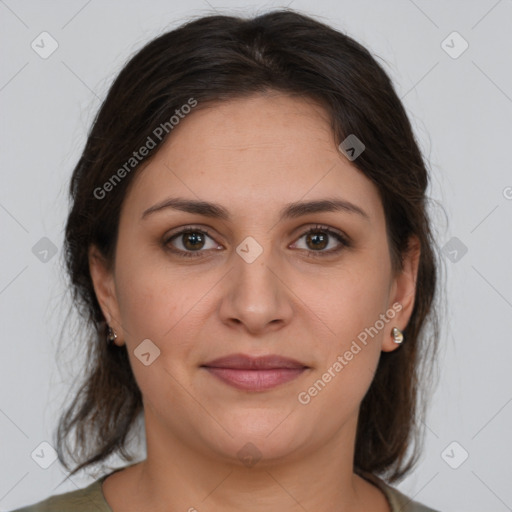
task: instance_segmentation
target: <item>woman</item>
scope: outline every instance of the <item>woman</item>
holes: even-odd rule
[[[406,114],[386,73],[360,44],[329,27],[292,11],[276,11],[250,19],[214,15],[195,20],[152,41],[128,62],[115,81],[98,114],[71,182],[72,205],[66,228],[67,263],[76,302],[89,329],[89,368],[82,387],[62,418],[55,438],[60,461],[69,469],[67,454],[74,462],[73,474],[119,452],[128,463],[134,461],[126,450],[127,438],[143,415],[147,458],[103,476],[85,489],[60,495],[20,510],[207,511],[432,511],[390,486],[411,471],[418,459],[424,406],[418,396],[429,387],[427,371],[435,354],[438,330],[435,303],[438,266],[426,208],[427,171]],[[68,439],[74,432],[79,446],[69,449]]]

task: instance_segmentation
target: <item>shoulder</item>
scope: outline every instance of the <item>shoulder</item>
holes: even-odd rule
[[[103,495],[101,485],[105,477],[99,479],[82,489],[52,496],[42,501],[11,511],[12,512],[68,512],[71,510],[74,512],[112,512]]]
[[[433,509],[413,500],[395,488],[386,483],[385,481],[375,475],[368,473],[361,474],[361,476],[373,483],[383,491],[389,502],[391,508],[391,512],[440,512],[440,511]]]
[[[394,512],[396,507],[396,512],[397,511],[406,512],[440,512],[418,502],[413,500],[402,493],[396,489],[392,487],[388,486],[389,498],[394,507],[392,510]]]

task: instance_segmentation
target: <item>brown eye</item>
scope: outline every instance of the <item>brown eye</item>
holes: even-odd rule
[[[294,245],[297,248],[308,251],[311,256],[326,256],[335,254],[346,248],[352,246],[348,238],[340,233],[329,228],[321,226],[315,226],[302,235]],[[301,247],[300,241],[304,238],[303,247]]]
[[[313,233],[306,234],[306,245],[313,250],[318,250],[325,249],[328,244],[328,236],[323,232],[317,232]]]
[[[180,235],[183,246],[188,250],[197,250],[202,248],[205,242],[205,237],[203,233],[197,232],[188,232]]]
[[[190,227],[173,234],[163,241],[164,248],[165,247],[172,252],[184,257],[203,256],[207,249],[222,249],[205,230],[201,229],[191,228]]]

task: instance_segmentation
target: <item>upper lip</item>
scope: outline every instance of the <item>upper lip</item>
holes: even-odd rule
[[[208,367],[240,369],[257,370],[280,369],[282,368],[287,369],[307,368],[307,365],[290,358],[277,355],[256,356],[251,356],[244,354],[232,354],[227,356],[215,359],[200,366]]]

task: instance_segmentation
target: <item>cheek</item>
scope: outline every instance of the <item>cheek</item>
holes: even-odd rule
[[[118,300],[121,318],[128,342],[133,344],[137,339],[150,338],[159,338],[165,328],[169,329],[171,320],[175,316],[178,303],[175,296],[175,290],[167,286],[159,279],[157,275],[153,275],[147,269],[139,271],[131,277],[126,277],[119,273]]]
[[[381,325],[380,315],[386,313],[386,289],[385,282],[377,272],[371,275],[367,271],[364,276],[352,273],[350,278],[335,280],[323,289],[322,293],[315,292],[316,305],[314,312],[326,327],[324,335],[312,340],[321,363],[301,390],[302,394],[297,397],[298,401],[313,418],[316,414],[323,415],[325,420],[321,428],[328,432],[337,428],[338,424],[352,414],[356,413],[373,379],[381,353],[381,341],[388,324]],[[330,411],[326,418],[325,411]]]
[[[334,273],[321,283],[321,286],[305,283],[301,288],[301,293],[304,301],[318,317],[322,320],[327,332],[338,341],[338,348],[344,346],[348,340],[355,337],[366,328],[370,327],[379,319],[379,315],[384,313],[387,306],[389,278],[385,270],[368,264],[362,264],[358,266],[353,266],[349,269]]]
[[[383,336],[389,329],[391,319],[386,317],[387,323],[381,319],[387,308],[388,275],[385,268],[361,263],[360,267],[352,266],[349,271],[341,273],[324,284],[321,294],[316,287],[309,287],[309,303],[317,317],[322,320],[321,324],[325,326],[324,335],[312,340],[317,354],[321,354],[321,364],[308,383],[308,388],[304,389],[303,402],[311,400],[312,409],[318,408],[319,414],[323,407],[331,407],[336,404],[333,418],[334,424],[342,417],[357,409],[372,381],[380,356]]]
[[[181,277],[171,275],[161,267],[148,265],[128,264],[122,266],[120,260],[119,271],[116,275],[119,284],[117,288],[119,308],[124,332],[126,346],[135,378],[140,389],[146,400],[154,404],[160,401],[164,404],[176,404],[186,402],[187,396],[176,382],[185,382],[187,366],[184,362],[191,358],[191,354],[194,348],[194,329],[200,324],[197,316],[202,309],[198,301],[205,292],[191,287],[191,283]],[[151,357],[156,357],[148,366],[138,357],[143,353],[139,348],[144,340],[150,340],[154,345],[146,344]],[[169,387],[169,392],[162,392],[162,385]]]
[[[195,269],[176,269],[151,259],[151,254],[137,258],[120,258],[116,272],[116,288],[121,319],[128,347],[133,351],[142,340],[149,339],[155,343],[164,355],[174,362],[186,356],[194,346],[193,342],[200,326],[204,324],[205,318],[211,315],[211,290],[219,280],[219,275],[206,273],[200,278],[194,277]]]

